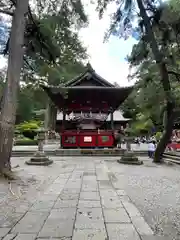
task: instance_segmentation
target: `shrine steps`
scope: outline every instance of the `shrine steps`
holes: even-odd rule
[[[58,156],[109,156],[119,156],[123,154],[124,152],[124,150],[122,149],[115,149],[111,148],[113,149],[60,149],[56,150],[55,155]]]
[[[121,149],[82,149],[59,149],[61,148],[54,150],[44,150],[47,156],[62,156],[66,157],[70,156],[97,156],[101,157],[106,156],[122,156],[125,150]],[[18,150],[12,152],[12,157],[20,157],[33,156],[35,152],[34,150],[28,151],[29,150],[20,151],[16,151]],[[143,155],[147,155],[147,151],[135,151],[135,152],[138,156]]]
[[[180,153],[178,152],[167,152],[163,154],[163,159],[166,161],[171,162],[176,164],[180,164]]]
[[[59,149],[55,151],[55,155],[58,156],[122,156],[125,150],[123,149],[110,148],[108,149]],[[139,155],[147,155],[147,152],[143,151],[137,151],[135,152]]]

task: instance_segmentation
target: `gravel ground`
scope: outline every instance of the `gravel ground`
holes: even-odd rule
[[[143,158],[145,164],[141,166],[127,166],[119,164],[115,162],[107,162],[108,167],[111,172],[113,172],[117,179],[113,184],[115,188],[124,187],[126,191],[131,199],[140,211],[148,223],[157,235],[166,237],[171,240],[180,240],[180,167],[176,165],[171,166],[163,165],[156,165],[150,162],[150,160]]]

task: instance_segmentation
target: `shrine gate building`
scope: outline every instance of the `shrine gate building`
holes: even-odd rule
[[[125,126],[130,119],[126,119],[118,109],[131,92],[133,88],[131,87],[127,87],[123,88],[115,86],[98,75],[90,65],[88,65],[84,73],[70,81],[66,85],[57,87],[51,86],[42,86],[58,109],[56,126],[61,136],[61,146],[64,148],[107,148],[114,147],[114,130]]]

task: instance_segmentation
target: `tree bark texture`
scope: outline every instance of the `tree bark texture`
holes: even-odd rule
[[[168,142],[171,137],[174,123],[175,114],[174,113],[174,108],[171,103],[167,102],[167,111],[166,109],[167,118],[165,123],[163,135],[156,149],[154,157],[154,161],[157,162],[161,161],[163,156],[164,151],[166,148]]]
[[[55,106],[52,102],[51,100],[50,104],[49,113],[50,114],[49,119],[49,129],[52,129],[50,130],[55,131],[56,125],[57,112],[57,108]]]
[[[49,99],[47,99],[46,108],[44,119],[44,127],[46,131],[45,136],[45,144],[47,144],[48,140],[48,132],[49,128],[48,130],[49,120]]]
[[[47,99],[46,107],[45,114],[44,123],[44,127],[47,131],[48,130],[49,124],[49,111],[50,113],[49,107],[50,109],[49,99]]]
[[[165,64],[163,56],[160,50],[159,49],[156,39],[151,26],[150,21],[143,4],[142,0],[137,0],[138,5],[140,12],[140,14],[144,22],[145,29],[148,36],[150,45],[155,59],[157,64],[158,65],[161,78],[162,85],[164,90],[166,100],[167,118],[167,123],[164,130],[164,133],[158,145],[155,153],[154,160],[156,162],[161,162],[163,154],[171,136],[173,128],[174,120],[174,114],[175,102],[172,94],[170,82],[166,64]]]
[[[4,92],[1,108],[0,121],[0,169],[1,173],[7,170],[11,169],[10,159],[12,150],[14,131],[17,103],[17,94],[19,87],[20,76],[21,70],[23,63],[23,52],[24,54],[23,46],[24,40],[25,20],[25,16],[27,12],[28,8],[28,0],[16,0],[16,6],[13,17],[12,22],[12,26],[10,35],[9,52],[8,65],[6,82]]]
[[[57,109],[54,105],[50,99],[48,99],[46,107],[45,117],[45,121],[44,125],[46,130],[53,131],[55,131],[56,125]],[[55,136],[54,136],[49,135],[48,137],[48,132],[46,135],[46,143],[48,139],[49,138],[55,138]]]

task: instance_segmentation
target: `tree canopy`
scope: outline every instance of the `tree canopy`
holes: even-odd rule
[[[83,71],[86,62],[88,58],[86,51],[86,49],[81,42],[78,35],[78,30],[83,27],[86,27],[88,23],[88,19],[81,0],[75,1],[53,1],[39,0],[34,2],[34,5],[29,5],[28,14],[26,19],[25,42],[24,46],[25,50],[23,70],[21,76],[21,83],[18,103],[17,122],[29,119],[33,116],[33,111],[46,108],[45,94],[42,89],[39,89],[39,83],[46,83],[52,85],[59,85],[69,80]],[[13,15],[15,7],[13,1],[3,1],[0,5],[0,13],[4,13],[0,19],[0,46],[1,53],[6,56],[9,52],[8,45],[9,47],[10,20]]]
[[[111,18],[111,24],[105,37],[107,40],[111,34],[112,34],[118,37],[123,37],[126,39],[130,36],[135,36],[139,38],[139,42],[134,46],[133,51],[128,61],[138,69],[136,74],[139,79],[144,79],[140,83],[137,93],[136,99],[143,100],[147,117],[151,116],[151,120],[153,124],[157,124],[159,121],[160,106],[163,106],[166,118],[163,134],[155,153],[154,160],[158,162],[162,160],[164,150],[171,136],[174,123],[176,102],[177,98],[175,90],[174,90],[179,80],[179,35],[180,31],[179,6],[176,9],[177,1],[173,0],[169,2],[163,2],[159,0],[122,0],[118,1],[108,0],[98,0],[98,8],[100,16],[101,17],[104,11],[110,3],[116,3],[116,9]],[[158,102],[152,102],[155,98]],[[151,114],[147,114],[151,110]]]
[[[130,56],[128,56],[128,60],[132,67],[136,68],[136,73],[132,77],[136,77],[138,80],[135,86],[133,96],[129,97],[122,107],[125,110],[130,105],[131,118],[133,114],[133,117],[135,120],[139,120],[137,116],[138,112],[139,113],[143,114],[145,118],[145,123],[150,118],[155,128],[156,126],[157,130],[163,130],[163,118],[164,104],[165,98],[162,86],[160,80],[158,69],[147,43],[140,39],[136,45],[134,45],[132,52]],[[178,75],[179,69],[179,38],[175,37],[175,29],[173,34],[172,30],[171,32],[172,36],[168,38],[162,39],[159,34],[165,34],[165,29],[163,32],[156,27],[156,31],[158,42],[164,49],[164,53],[166,61],[170,75],[170,78],[173,94],[175,98],[176,107],[178,108],[180,104],[180,100],[179,73]],[[171,30],[171,26],[173,26],[179,17],[179,13],[176,8],[174,12],[174,1],[171,1],[168,5],[164,6],[160,20],[161,24],[165,23],[168,24],[167,28]]]

